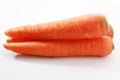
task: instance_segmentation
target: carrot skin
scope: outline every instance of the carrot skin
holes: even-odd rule
[[[6,31],[5,32],[6,35],[12,38],[21,38],[33,40],[49,40],[70,39],[81,39],[92,38],[96,38],[100,37],[105,34],[107,33],[108,29],[108,24],[105,16],[101,14],[87,14],[89,15],[85,15],[77,17],[66,19],[63,20],[50,22],[37,24],[35,25],[29,25],[16,27],[9,29]]]
[[[34,40],[27,38],[29,39],[24,38],[26,39],[22,38],[9,38],[5,41],[9,43],[12,42],[25,42],[34,41]],[[37,41],[36,39],[35,41]]]
[[[105,56],[111,53],[113,49],[113,43],[111,38],[107,36],[102,36],[104,37],[93,39],[88,39],[72,40],[66,40],[50,41],[39,41],[25,42],[21,42],[5,43],[4,46],[5,48],[12,51],[25,55],[43,56],[46,57],[57,57],[74,56],[102,56],[100,57]]]
[[[23,38],[19,37],[21,38],[9,38],[5,41],[9,43],[12,42],[21,42],[34,41],[40,41],[36,39],[37,40],[27,38]],[[109,24],[108,29],[108,30],[107,34],[104,35],[111,37],[112,39],[114,34],[112,26]]]
[[[112,25],[109,24],[108,31],[106,35],[107,36],[111,37],[112,39],[114,35],[114,33]]]

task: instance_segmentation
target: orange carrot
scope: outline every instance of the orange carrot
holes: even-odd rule
[[[23,42],[30,41],[34,41],[34,40],[27,38],[23,38],[19,37],[21,38],[9,38],[5,41],[10,42]],[[111,25],[109,23],[107,35],[106,33],[105,35],[110,37],[113,38],[113,29]],[[36,41],[38,41],[37,39]]]
[[[17,27],[9,29],[5,32],[6,35],[10,37],[18,39],[20,38],[34,40],[34,41],[37,40],[49,40],[70,39],[81,39],[92,38],[96,38],[100,37],[105,34],[106,34],[108,30],[108,26],[107,21],[105,16],[101,14],[87,14],[89,15],[85,15],[81,16],[68,19],[57,21],[45,23],[42,23],[34,25],[29,25]]]
[[[109,23],[108,32],[106,35],[111,37],[112,38],[113,38],[114,32],[112,27]]]
[[[52,41],[39,41],[25,42],[21,42],[5,43],[4,46],[5,48],[21,54],[26,55],[43,56],[52,57],[69,56],[105,56],[111,53],[113,49],[113,43],[111,38],[107,36],[102,36],[104,37],[93,39],[88,39],[72,40],[60,40],[56,41],[58,40]]]
[[[27,38],[29,39],[25,38],[26,39],[22,38],[9,38],[5,41],[9,43],[12,42],[23,42],[34,41],[34,40]],[[37,39],[36,41],[38,41]]]

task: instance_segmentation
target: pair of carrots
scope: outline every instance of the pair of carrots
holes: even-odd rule
[[[5,34],[10,37],[4,45],[5,48],[24,55],[44,56],[51,57],[70,56],[105,56],[111,53],[114,47],[112,39],[113,37],[113,29],[111,25],[109,24],[108,23],[105,16],[101,14],[87,14],[89,15],[85,15],[77,17],[67,19],[56,21],[51,22],[43,23],[32,25],[21,26],[12,28],[5,31]]]

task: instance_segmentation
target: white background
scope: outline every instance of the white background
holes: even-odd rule
[[[118,0],[0,0],[0,80],[52,80],[120,80],[120,1]],[[50,21],[57,20],[70,17],[78,16],[86,14],[90,14],[88,13],[100,13],[106,15],[107,18],[110,24],[113,26],[114,30],[114,39],[113,39],[115,46],[115,48],[112,53],[108,56],[99,58],[100,57],[77,57],[57,58],[48,58],[40,57],[20,56],[16,55],[15,53],[4,49],[2,45],[5,43],[6,36],[4,35],[4,31],[9,28],[12,27],[20,25],[33,24]]]

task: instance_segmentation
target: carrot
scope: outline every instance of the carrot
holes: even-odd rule
[[[5,48],[21,54],[26,55],[43,56],[48,57],[52,57],[69,56],[105,56],[111,53],[113,49],[113,43],[111,38],[107,36],[102,36],[104,37],[93,39],[88,39],[72,40],[58,40],[52,41],[54,40],[48,41],[37,41],[25,42],[21,42],[5,43],[4,46]]]
[[[106,35],[111,37],[112,39],[114,34],[113,28],[109,23],[108,32]]]
[[[23,38],[19,37],[21,38],[9,38],[5,41],[8,42],[22,42],[31,41],[35,41],[32,39],[27,38]],[[113,38],[113,33],[114,35],[113,30],[113,29],[111,25],[109,23],[107,35],[106,33],[105,35],[110,37]],[[40,40],[35,40],[38,41]]]
[[[27,38],[29,39],[24,38],[26,39],[22,38],[9,38],[5,41],[9,43],[12,42],[23,42],[30,41],[34,41],[34,40]],[[36,41],[38,41],[37,39]]]
[[[105,34],[106,34],[108,30],[108,26],[107,21],[105,16],[101,14],[87,14],[89,15],[85,15],[77,17],[66,19],[63,20],[50,22],[37,24],[35,25],[29,25],[16,27],[9,29],[6,31],[5,32],[6,35],[12,38],[20,39],[19,38],[34,40],[34,41],[37,40],[49,40],[70,39],[81,39],[92,38],[96,38],[100,37]]]

